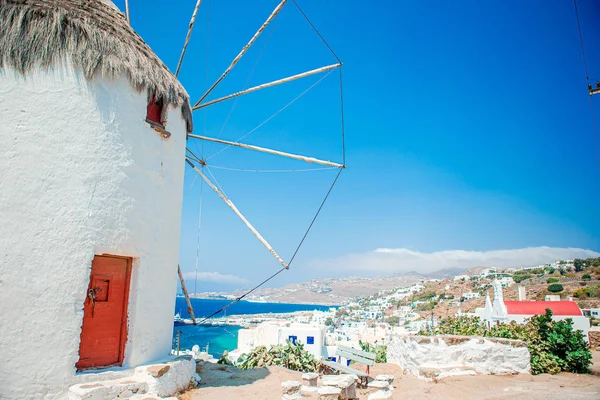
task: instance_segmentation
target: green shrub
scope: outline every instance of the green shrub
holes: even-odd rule
[[[562,292],[564,289],[562,285],[560,284],[555,283],[548,286],[548,291],[555,293]]]
[[[576,290],[573,294],[573,296],[577,298],[584,299],[590,297],[597,297],[598,293],[600,289],[600,285],[595,285],[593,286],[587,287],[580,289]]]
[[[559,282],[558,281],[558,279],[556,278],[548,278],[547,281],[548,284],[555,283]]]
[[[531,275],[529,274],[525,274],[523,275],[513,275],[513,279],[515,283],[520,283],[525,280],[531,278]]]
[[[591,275],[586,273],[587,274],[582,275],[582,280],[591,280]]]
[[[375,363],[387,363],[387,346],[383,345],[377,345],[377,341],[373,344],[359,340],[359,344],[362,350],[368,352],[376,354]]]
[[[547,373],[554,374],[559,372],[590,373],[591,355],[589,347],[580,330],[573,330],[571,319],[552,321],[552,313],[550,309],[546,309],[546,315],[535,315],[522,326],[514,322],[501,324],[493,327],[488,331],[480,319],[463,316],[443,319],[438,327],[433,328],[433,332],[425,331],[418,332],[421,335],[444,334],[497,337],[509,339],[518,339],[526,342],[530,353],[531,374]]]
[[[244,370],[273,365],[282,366],[291,370],[307,372],[314,372],[319,370],[320,363],[308,351],[304,350],[303,345],[299,343],[295,345],[289,340],[286,340],[286,345],[276,345],[267,350],[266,346],[260,346],[252,350],[248,355],[244,354],[240,356],[236,365],[239,368]]]

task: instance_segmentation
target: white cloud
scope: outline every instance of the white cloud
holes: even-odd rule
[[[233,275],[227,274],[222,274],[218,272],[198,272],[197,277],[199,282],[213,282],[225,284],[234,284],[243,285],[249,283],[250,281],[244,278]],[[196,280],[196,272],[185,272],[183,275],[185,280]]]
[[[310,263],[313,268],[324,269],[334,269],[338,272],[343,271],[349,273],[354,272],[369,272],[374,274],[381,273],[387,274],[413,271],[425,273],[431,272],[446,268],[468,268],[478,266],[485,266],[503,268],[525,266],[529,266],[561,260],[577,258],[599,257],[600,253],[590,250],[575,248],[532,247],[519,249],[484,251],[480,252],[476,251],[453,250],[425,253],[404,248],[381,248],[370,252],[350,254],[336,258],[317,260]]]

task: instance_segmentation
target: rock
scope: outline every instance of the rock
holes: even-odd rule
[[[169,371],[171,367],[168,365],[160,366],[162,365],[155,365],[148,367],[147,370],[150,375],[155,378],[159,378],[161,377]]]
[[[323,376],[322,381],[323,385],[329,386],[336,387],[341,389],[340,398],[344,400],[348,399],[352,399],[356,398],[356,384],[355,375],[342,374],[340,375],[329,375]]]
[[[344,388],[349,386],[355,382],[355,379],[353,375],[345,374],[341,374],[339,375],[324,375],[322,378],[322,384],[325,386],[332,386],[340,388]]]
[[[324,386],[318,389],[319,399],[320,400],[339,400],[341,392],[341,389],[336,387],[326,386]]]
[[[289,394],[287,395],[298,394],[300,391],[301,383],[297,381],[285,381],[281,383],[282,389],[284,395]]]
[[[386,390],[389,388],[389,384],[387,381],[375,380],[368,383],[367,387],[372,388],[378,389],[382,389]]]
[[[387,390],[379,390],[375,392],[370,394],[369,393],[368,400],[388,399],[392,397],[392,392]]]
[[[385,374],[379,374],[375,376],[376,381],[385,381],[389,384],[387,385],[392,385],[393,381],[394,381],[394,377],[393,375]]]
[[[300,394],[304,396],[309,397],[314,396],[318,394],[318,387],[314,386],[307,386],[303,385],[300,389]]]
[[[285,394],[282,396],[282,400],[299,400],[303,399],[303,396],[301,394],[297,393],[293,394]]]
[[[304,385],[309,386],[317,386],[317,381],[319,376],[317,373],[311,372],[309,373],[303,373],[302,376],[303,381]]]

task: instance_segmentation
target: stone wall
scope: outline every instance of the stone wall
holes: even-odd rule
[[[593,350],[600,350],[600,327],[592,327],[588,332],[588,336],[590,347]]]
[[[495,338],[472,337],[447,335],[433,336],[405,336],[393,335],[389,338],[387,354],[387,361],[398,364],[407,372],[424,379],[440,379],[448,376],[484,374],[503,374],[530,373],[530,354],[525,343],[521,341]]]

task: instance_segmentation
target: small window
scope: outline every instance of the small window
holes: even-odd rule
[[[146,122],[151,125],[152,128],[165,138],[171,137],[171,134],[165,130],[165,125],[166,121],[164,117],[164,103],[162,98],[156,100],[155,95],[148,101],[147,110]]]
[[[312,336],[307,336],[307,340],[306,343],[309,344],[314,344],[314,337]]]
[[[292,344],[296,345],[297,340],[297,336],[289,336],[288,339],[290,340]]]
[[[147,114],[146,121],[152,125],[159,125],[164,128],[163,122],[162,120],[163,102],[162,98],[158,100],[155,99],[155,96],[153,96],[148,103],[147,110]]]

